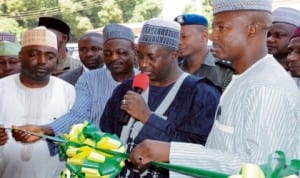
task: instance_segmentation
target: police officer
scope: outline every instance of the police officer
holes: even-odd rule
[[[231,79],[232,74],[233,70],[230,63],[229,64],[220,60],[215,58],[212,53],[209,49],[208,45],[208,20],[204,16],[196,14],[185,14],[177,16],[174,20],[181,25],[181,37],[179,51],[179,55],[182,60],[180,62],[180,66],[184,71],[188,72],[197,76],[205,77],[221,89],[224,90],[227,85]]]

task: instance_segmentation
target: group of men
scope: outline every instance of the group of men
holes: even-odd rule
[[[289,48],[290,43],[295,36],[295,34],[299,28],[300,24],[300,10],[292,8],[285,7],[281,7],[274,10],[272,15],[273,17],[272,24],[268,33],[267,44],[268,49],[268,53],[273,55],[276,60],[288,71],[289,71],[294,78],[299,88],[300,88],[299,75],[299,71],[300,71],[298,63],[299,59],[290,57],[291,50]],[[297,49],[293,48],[294,52]]]
[[[61,34],[49,27],[40,27],[29,30],[23,34],[21,50],[18,55],[21,65],[20,74],[11,75],[0,80],[0,123],[5,127],[0,130],[0,177],[31,177],[58,177],[64,165],[57,157],[57,145],[22,131],[23,130],[57,136],[70,130],[72,125],[88,120],[98,126],[102,131],[116,134],[127,146],[127,152],[131,154],[129,159],[119,177],[183,177],[177,173],[148,166],[153,160],[198,167],[214,171],[237,174],[243,162],[259,164],[267,162],[269,154],[277,150],[283,150],[289,158],[299,158],[300,142],[299,127],[300,109],[299,90],[288,72],[279,64],[281,60],[268,55],[274,47],[269,44],[276,28],[271,26],[286,22],[272,20],[272,0],[251,0],[237,1],[213,0],[213,29],[210,39],[214,42],[211,49],[207,48],[208,34],[207,29],[208,23],[205,17],[194,14],[186,14],[176,17],[174,21],[151,19],[144,23],[136,49],[134,42],[134,35],[131,29],[119,24],[108,24],[103,30],[103,36],[95,33],[84,34],[78,41],[80,59],[84,65],[61,75],[68,83],[50,75],[57,70],[60,41],[67,41],[70,36]],[[300,27],[290,33],[290,42],[286,43],[287,67],[293,77],[299,77]],[[148,74],[150,81],[148,88],[141,95],[131,90],[134,75],[140,72]],[[119,122],[122,113],[128,113],[131,117],[127,124]],[[230,61],[234,69],[218,64],[219,60]],[[140,71],[134,67],[137,60]],[[178,54],[184,60],[178,62]],[[11,125],[15,125],[10,135]]]
[[[57,117],[67,112],[72,107],[75,97],[75,90],[73,86],[62,80],[51,75],[55,70],[57,63],[57,58],[58,50],[56,36],[53,32],[43,27],[37,27],[24,33],[22,37],[22,46],[18,56],[21,64],[21,69],[20,73],[14,74],[6,77],[0,80],[0,112],[1,124],[9,129],[13,125],[36,124],[47,124]],[[60,172],[64,165],[59,161],[58,156],[51,157],[46,145],[43,140],[32,144],[26,144],[18,143],[13,139],[8,137],[3,129],[1,129],[1,136],[0,159],[0,176],[5,178],[12,177],[58,177]]]
[[[268,38],[268,45],[271,37],[269,27],[277,22],[272,21],[272,1],[246,1],[237,1],[213,0],[213,11],[214,17],[211,38],[213,42],[212,53],[221,59],[230,60],[234,66],[235,72],[230,83],[222,95],[218,107],[213,127],[205,145],[177,142],[164,142],[152,140],[146,140],[136,146],[129,159],[141,169],[153,161],[169,162],[179,165],[184,165],[229,174],[237,174],[243,163],[265,164],[268,160],[269,156],[277,150],[283,150],[288,158],[300,159],[300,145],[299,122],[300,115],[299,98],[299,91],[291,77],[279,63],[274,57],[267,54],[270,47],[265,44]],[[299,33],[300,27],[295,30],[293,36],[283,35],[287,38],[285,49],[289,68],[293,76],[300,76],[294,71],[299,70]],[[288,13],[280,17],[282,19],[291,18],[299,23],[299,11],[296,17]],[[182,175],[171,172],[171,177],[184,177]]]

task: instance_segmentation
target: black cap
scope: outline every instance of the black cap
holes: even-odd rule
[[[47,28],[56,30],[67,35],[68,37],[68,41],[69,39],[70,31],[70,27],[63,21],[62,20],[51,17],[40,17],[38,22],[38,26],[45,26]]]

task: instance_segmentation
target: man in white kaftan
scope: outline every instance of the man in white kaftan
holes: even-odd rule
[[[69,110],[75,98],[75,92],[73,87],[69,84],[55,77],[51,77],[48,85],[42,88],[29,88],[21,84],[18,73],[0,80],[0,122],[6,127],[10,127],[13,125],[36,124],[44,125],[53,121],[53,118],[61,116]],[[53,178],[54,176],[59,177],[61,171],[65,163],[59,160],[58,155],[54,156],[50,156],[48,149],[47,142],[44,140],[40,140],[33,144],[24,144],[16,141],[11,137],[4,146],[0,146],[0,177],[3,178],[34,178],[34,177],[38,178],[39,175],[43,175],[43,178]]]
[[[300,98],[299,91],[292,79],[276,61],[272,56],[268,55],[252,66],[240,75],[233,75],[232,81],[226,89],[221,98],[216,115],[215,123],[210,133],[205,146],[197,145],[175,142],[171,143],[170,158],[170,162],[184,165],[193,166],[209,170],[234,174],[238,172],[241,167],[242,163],[251,163],[262,164],[266,163],[269,154],[281,149],[290,158],[300,158],[299,128],[300,108],[300,100],[295,100],[295,98]],[[175,174],[171,172],[172,177],[182,177],[182,175]],[[276,77],[274,77],[274,69],[276,69]]]
[[[51,76],[51,73],[55,70],[57,59],[57,42],[55,34],[45,28],[41,27],[26,31],[23,35],[22,44],[22,48],[19,53],[19,57],[21,62],[21,70],[20,74],[15,74],[7,77],[0,80],[0,125],[1,132],[0,137],[0,178],[47,178],[60,177],[60,172],[64,167],[64,162],[60,161],[58,156],[50,156],[48,149],[48,145],[46,140],[40,140],[35,143],[29,143],[25,144],[18,141],[14,135],[19,133],[24,134],[24,132],[16,130],[11,131],[12,125],[37,124],[45,125],[53,121],[53,118],[61,116],[71,108],[75,99],[75,90],[73,86],[58,78]],[[3,132],[3,126],[8,129]]]

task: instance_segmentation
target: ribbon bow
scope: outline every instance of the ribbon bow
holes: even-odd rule
[[[96,126],[90,123],[86,122],[82,124],[73,125],[69,134],[65,134],[60,138],[66,141],[59,144],[59,155],[61,159],[66,159],[66,168],[62,171],[61,176],[63,178],[71,177],[72,178],[90,178],[103,177],[107,178],[112,177],[116,177],[120,172],[125,164],[124,161],[127,155],[124,156],[126,150],[124,146],[116,135],[105,133],[100,132]]]

